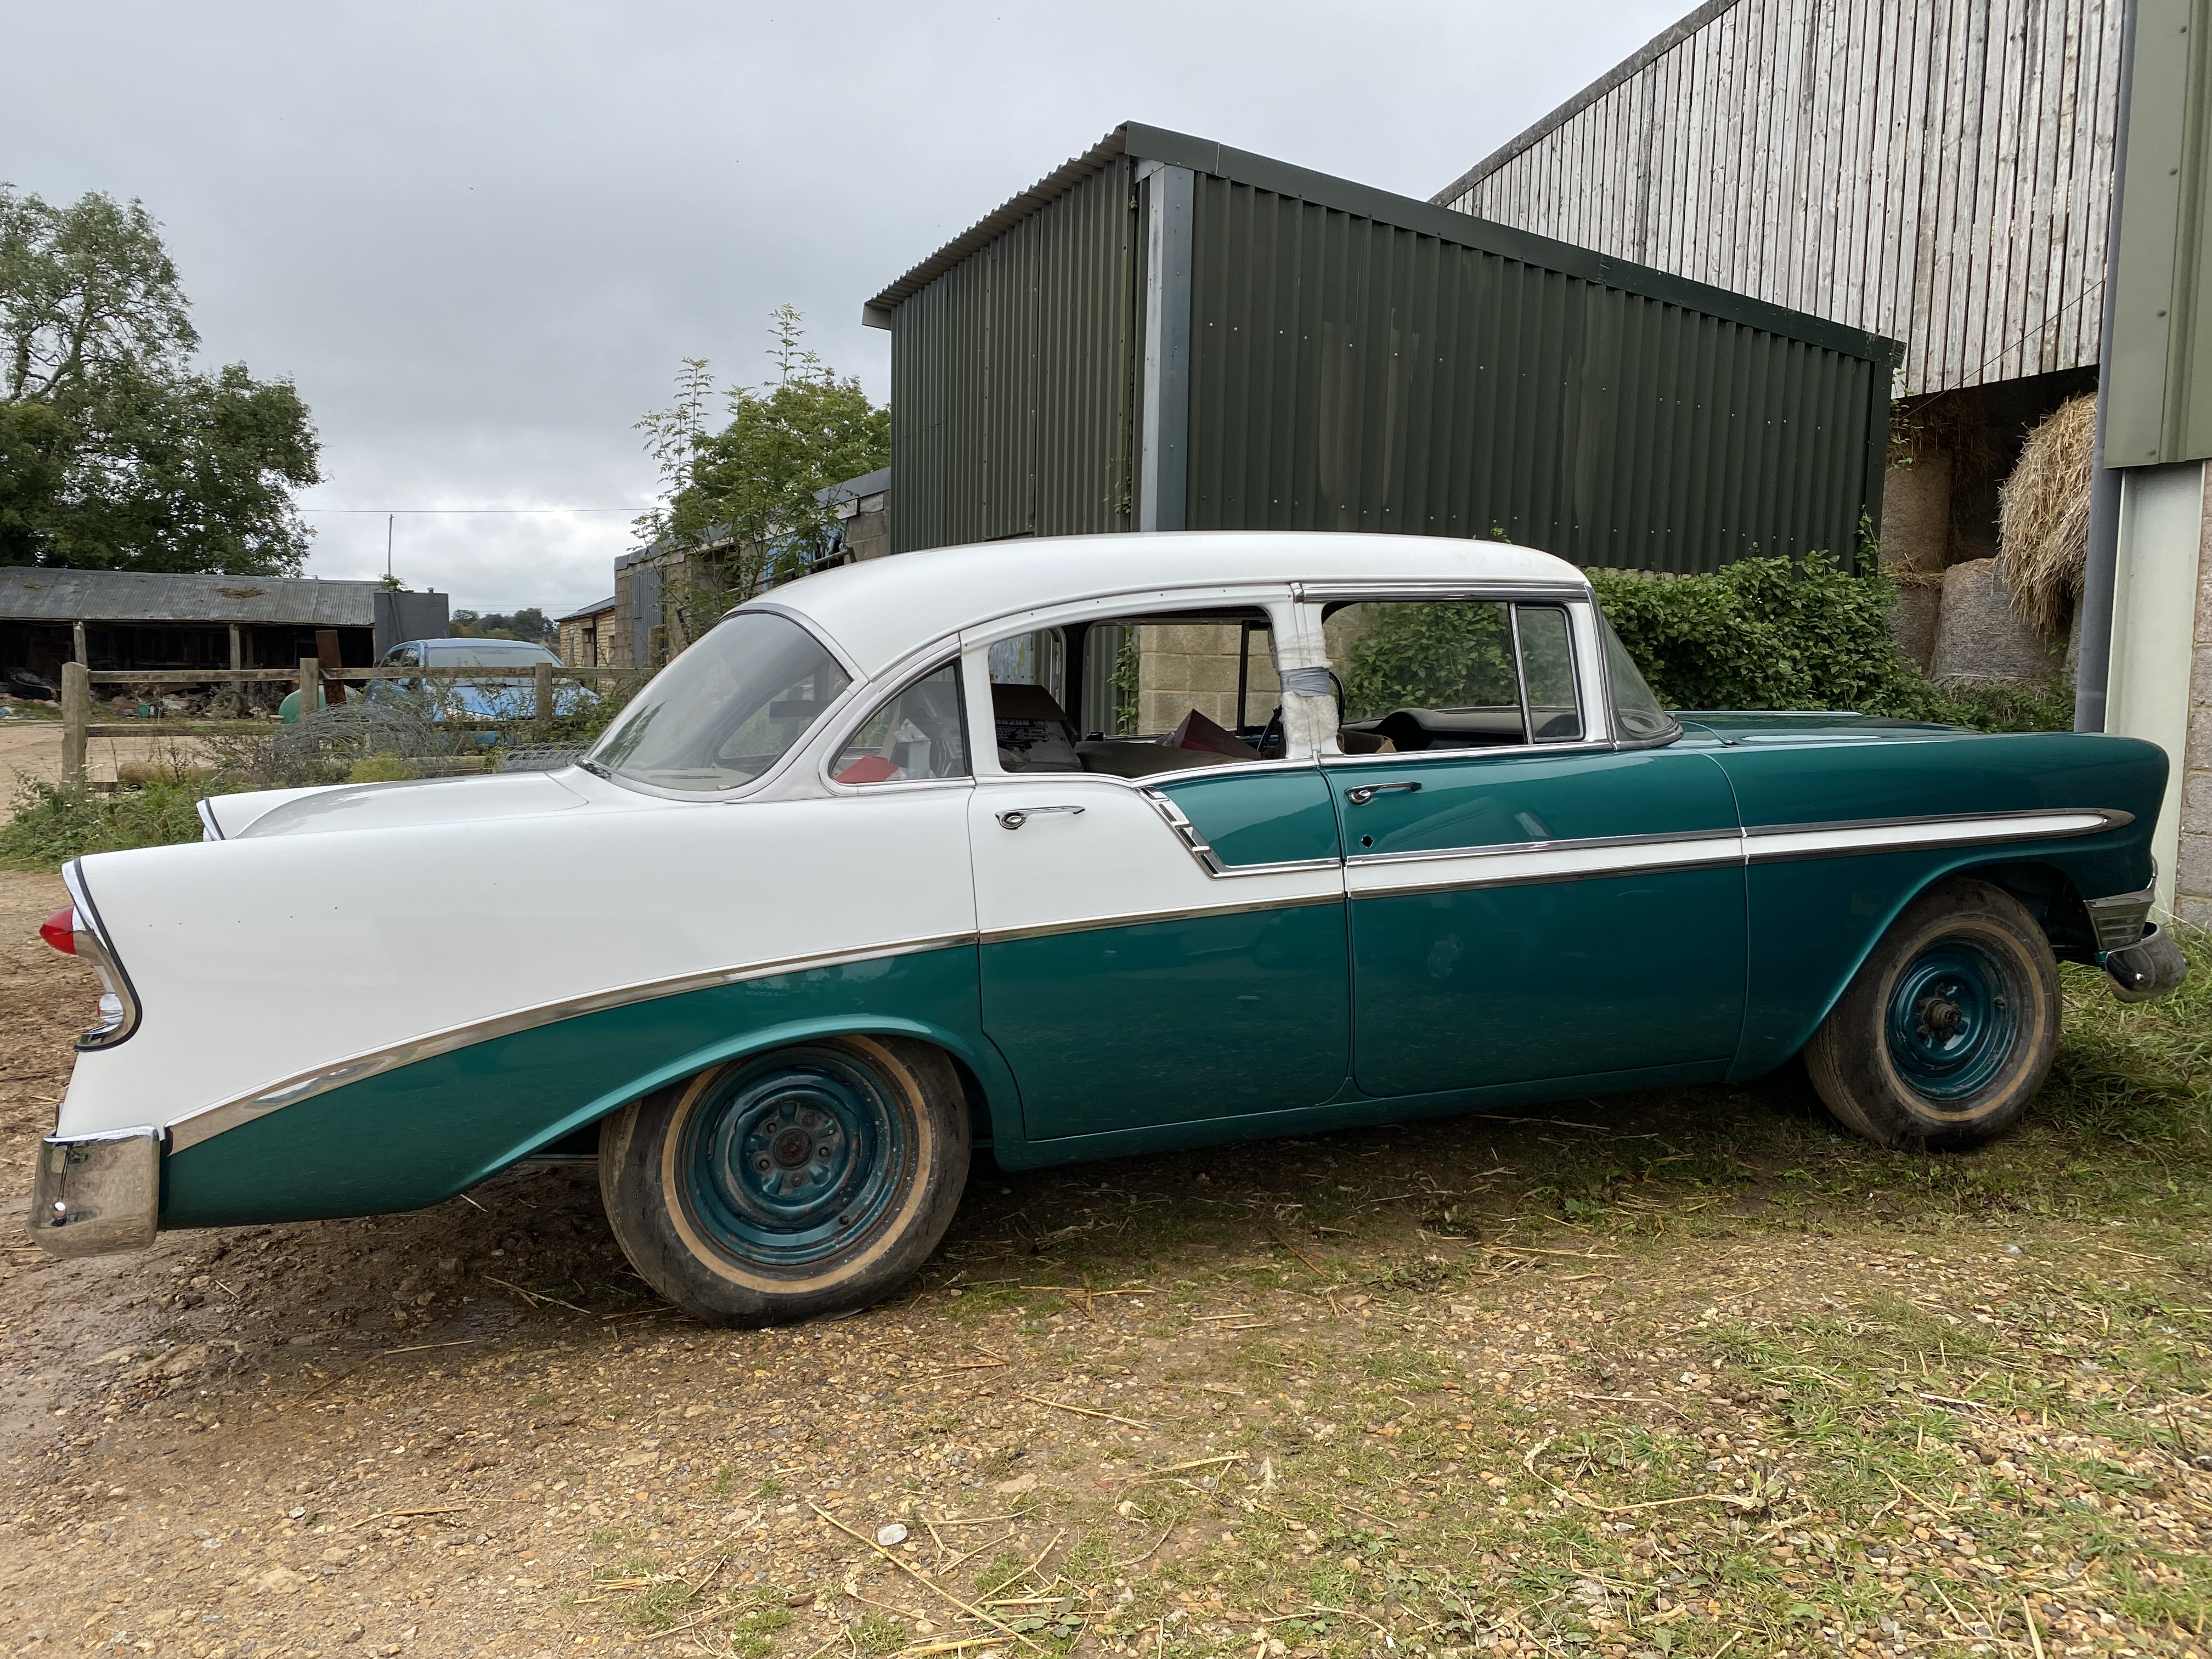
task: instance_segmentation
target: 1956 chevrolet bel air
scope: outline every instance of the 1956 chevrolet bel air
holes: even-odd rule
[[[2183,957],[2148,921],[2155,877],[2147,845],[2167,772],[2156,746],[2112,736],[1984,734],[1850,715],[1663,712],[1571,565],[1512,545],[1399,537],[1199,533],[1030,541],[916,553],[811,576],[740,607],[659,676],[574,768],[554,773],[269,792],[210,799],[204,842],[79,860],[49,938],[94,964],[107,990],[38,1164],[32,1234],[60,1255],[142,1247],[158,1230],[395,1212],[437,1203],[533,1156],[595,1153],[611,1226],[641,1275],[701,1319],[743,1325],[797,1318],[877,1298],[928,1256],[951,1220],[976,1146],[1010,1168],[1762,1074],[1799,1055],[1842,1122],[1891,1146],[1966,1147],[2018,1115],[2050,1066],[2061,1012],[2056,959],[2105,963],[2123,995],[2153,995],[2179,982]]]

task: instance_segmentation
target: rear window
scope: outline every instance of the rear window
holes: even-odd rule
[[[614,774],[658,787],[686,792],[713,792],[740,787],[769,769],[805,735],[848,688],[848,678],[828,649],[803,627],[777,613],[740,611],[675,659],[631,703],[586,760]]]
[[[547,647],[526,642],[487,641],[455,646],[440,646],[428,648],[427,665],[441,667],[480,666],[508,668],[533,665],[543,661],[559,665],[559,657]]]

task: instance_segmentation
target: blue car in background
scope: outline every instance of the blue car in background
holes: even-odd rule
[[[371,702],[423,701],[427,717],[434,720],[504,719],[534,713],[535,669],[541,663],[565,671],[558,654],[543,645],[519,641],[462,637],[404,641],[389,649],[377,665],[383,669],[416,667],[440,669],[481,667],[488,671],[482,678],[372,681],[360,695]],[[598,701],[595,692],[571,683],[556,687],[554,712],[563,714],[578,713]],[[279,717],[289,724],[299,717],[299,693],[294,690],[280,704]],[[327,699],[319,697],[319,707],[327,707]]]

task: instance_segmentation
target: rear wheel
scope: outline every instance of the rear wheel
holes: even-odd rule
[[[2057,961],[2039,927],[2017,899],[1984,882],[1960,880],[1946,884],[1914,902],[1885,934],[1804,1051],[1808,1072],[1822,1100],[1842,1123],[1881,1145],[1898,1148],[1959,1149],[1979,1144],[2009,1127],[2041,1085],[2054,1054],[2062,1008]]]
[[[751,1328],[866,1306],[898,1285],[934,1251],[957,1207],[970,1161],[967,1109],[954,1067],[939,1050],[903,1039],[853,1036],[796,1046],[715,1066],[639,1101],[606,1122],[599,1164],[603,1198],[613,1231],[638,1273],[672,1303],[706,1322]]]

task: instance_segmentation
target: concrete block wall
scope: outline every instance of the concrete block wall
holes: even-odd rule
[[[2212,928],[2212,510],[2205,512],[2200,552],[2188,723],[2175,885],[2174,913],[2179,921],[2201,928]]]
[[[1139,669],[1138,730],[1145,734],[1170,732],[1192,708],[1231,731],[1237,726],[1237,695],[1241,629],[1234,624],[1147,625],[1138,629]],[[1262,721],[1279,700],[1279,690],[1267,635],[1255,635],[1252,643],[1246,709],[1251,721]]]

